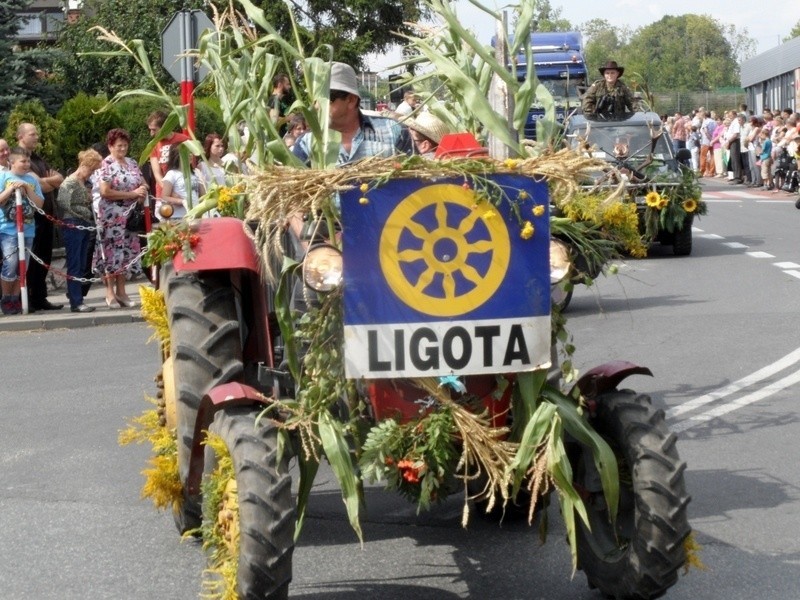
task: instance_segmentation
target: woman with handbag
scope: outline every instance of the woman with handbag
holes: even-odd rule
[[[78,281],[85,273],[87,267],[89,246],[95,221],[92,206],[92,199],[88,185],[89,178],[100,166],[103,159],[99,153],[92,149],[79,152],[77,169],[64,180],[58,191],[57,204],[63,215],[61,230],[66,257],[67,277],[67,294],[72,312],[91,312],[95,309],[83,303],[84,296],[82,283]]]
[[[110,154],[103,160],[98,175],[100,183],[100,200],[98,208],[98,237],[95,252],[95,271],[104,278],[106,289],[105,302],[110,309],[116,306],[131,307],[136,306],[126,292],[126,276],[135,266],[140,249],[140,244],[138,236],[126,228],[127,217],[136,203],[144,203],[149,191],[137,163],[127,156],[131,136],[124,129],[116,128],[108,132],[106,141]]]

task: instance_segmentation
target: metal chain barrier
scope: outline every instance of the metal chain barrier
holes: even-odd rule
[[[102,277],[95,278],[73,277],[45,262],[31,251],[26,249],[28,256],[51,272],[64,277],[67,280],[77,281],[83,283],[98,283],[104,280]],[[114,276],[125,274],[130,267],[138,260],[146,254],[147,250],[146,248],[137,255],[131,261],[115,272],[105,274],[104,277],[116,277]]]
[[[65,272],[45,262],[30,250],[26,249],[28,256],[44,267],[48,271],[62,277],[66,280],[76,281],[82,283],[99,283],[104,281],[104,278],[125,274],[132,265],[146,254],[147,250],[146,245],[143,250],[128,263],[115,272],[107,273],[102,277],[95,277],[91,278],[70,276]],[[51,215],[47,214],[43,209],[28,201],[29,205],[37,212],[48,220],[57,225],[73,229],[89,231],[94,231],[100,234],[103,228],[99,225],[89,226],[78,225],[64,222]],[[130,207],[123,213],[126,220],[137,204],[133,202]],[[155,197],[149,195],[148,200],[155,201]]]
[[[52,215],[47,214],[43,209],[28,201],[29,205],[38,213],[54,224],[68,228],[81,230],[101,232],[102,228],[100,225],[86,226],[67,223],[59,219]],[[123,214],[127,221],[127,219],[136,206],[137,202],[133,202],[130,206]],[[148,204],[154,207],[154,203],[158,199],[154,196],[148,195]]]

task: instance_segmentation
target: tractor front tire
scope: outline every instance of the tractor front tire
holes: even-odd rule
[[[221,438],[232,460],[235,484],[225,487],[235,491],[236,501],[210,507],[208,498],[204,498],[204,515],[206,526],[225,521],[227,530],[235,532],[228,543],[234,547],[231,556],[238,557],[236,583],[238,598],[249,600],[286,600],[292,575],[292,560],[296,514],[286,456],[278,458],[277,428],[269,419],[264,419],[256,426],[256,416],[262,407],[226,407],[217,412],[209,432]],[[207,447],[204,478],[210,477],[216,467],[216,454]]]
[[[174,513],[176,526],[181,534],[199,528],[202,518],[201,497],[187,494],[185,489],[198,409],[203,396],[215,386],[242,378],[243,366],[240,333],[233,291],[226,274],[190,273],[177,273],[169,269],[165,276],[166,298],[171,334],[171,352],[176,393],[176,420],[179,474],[184,490],[182,506]]]
[[[620,600],[650,600],[662,596],[677,580],[679,570],[687,560],[683,543],[691,531],[687,520],[687,506],[690,500],[685,490],[684,477],[685,463],[680,461],[676,448],[676,436],[666,428],[663,411],[653,409],[649,397],[629,391],[616,391],[598,396],[596,415],[590,420],[595,429],[610,445],[618,459],[620,476],[620,500],[615,526],[611,522],[590,449],[581,446],[575,462],[576,489],[583,490],[591,531],[577,518],[578,566],[585,572],[589,585],[597,588],[608,597]]]

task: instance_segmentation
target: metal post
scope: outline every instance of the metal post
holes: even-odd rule
[[[26,279],[26,253],[24,229],[23,200],[21,189],[16,189],[15,194],[16,220],[18,247],[18,255],[19,265],[18,269],[20,288],[20,296],[23,314],[28,314],[29,308]]]
[[[180,61],[181,67],[181,80],[180,84],[181,92],[181,100],[184,105],[188,107],[188,117],[187,130],[183,131],[189,136],[189,130],[195,130],[194,102],[193,98],[194,78],[194,70],[193,60],[191,56],[186,55],[192,47],[193,41],[193,25],[194,17],[190,11],[180,11],[180,31],[181,57]]]
[[[493,109],[505,118],[511,133],[511,125],[514,111],[513,98],[509,96],[508,88],[503,80],[495,74],[492,80],[490,91],[490,103]],[[497,61],[504,65],[509,65],[507,37],[507,11],[502,12],[502,21],[497,21],[495,57]],[[509,148],[500,140],[490,134],[488,142],[490,156],[496,159],[501,160],[509,157]]]

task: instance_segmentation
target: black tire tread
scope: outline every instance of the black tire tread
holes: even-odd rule
[[[679,570],[686,560],[683,542],[691,531],[686,511],[690,498],[686,492],[683,475],[687,466],[679,458],[676,447],[676,436],[667,429],[663,411],[654,409],[648,396],[628,391],[614,391],[598,398],[596,415],[592,422],[600,434],[621,452],[630,467],[633,480],[634,512],[634,535],[627,548],[614,560],[597,555],[588,540],[593,535],[581,524],[578,528],[578,551],[579,567],[585,571],[589,584],[608,596],[620,600],[650,600],[662,596],[677,580]]]
[[[294,547],[295,508],[291,490],[291,477],[288,472],[286,456],[278,463],[277,429],[265,419],[256,429],[255,422],[258,409],[250,407],[224,408],[217,413],[210,429],[224,440],[233,461],[238,492],[240,539],[237,585],[239,597],[244,599],[281,600],[288,598],[288,589],[292,576],[292,555]],[[206,473],[214,469],[212,461],[206,460]],[[206,513],[215,514],[214,510]]]
[[[166,302],[169,316],[177,397],[176,411],[179,473],[182,483],[186,482],[197,411],[203,396],[213,387],[239,378],[243,372],[243,364],[234,296],[229,282],[224,276],[192,273],[176,273],[168,267],[164,275]],[[183,505],[175,518],[176,526],[181,534],[199,527],[202,521],[201,502],[200,497],[184,495]]]
[[[692,249],[692,219],[687,219],[684,223],[680,230],[675,230],[673,242],[673,254],[676,256],[687,256],[691,255]]]

